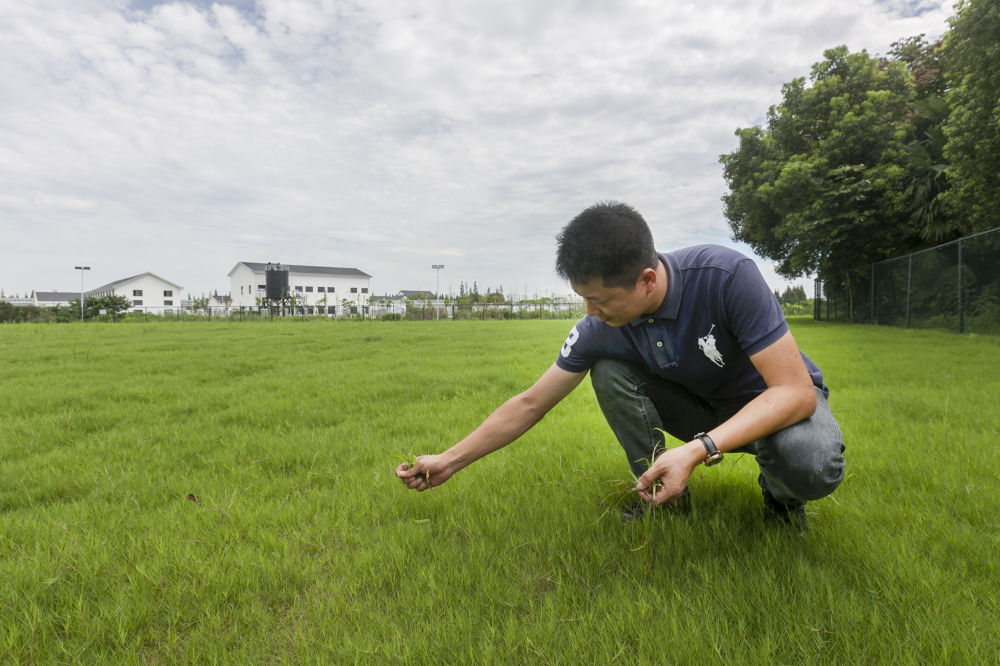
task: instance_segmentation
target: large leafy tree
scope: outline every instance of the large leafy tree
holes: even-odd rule
[[[944,153],[946,139],[943,128],[949,111],[945,97],[946,87],[942,63],[943,44],[941,40],[931,43],[925,40],[923,34],[894,42],[890,50],[890,58],[903,62],[912,76],[914,91],[909,113],[910,133],[909,140],[906,144],[903,164],[907,171],[907,186],[904,195],[912,223],[918,230],[921,238],[930,243],[939,243],[953,239],[960,234],[960,227],[955,217],[944,203],[943,193],[948,190],[947,163]]]
[[[132,307],[132,303],[127,297],[119,295],[103,295],[105,296],[86,297],[84,303],[84,313],[86,320],[100,316],[101,310],[104,310],[107,314],[116,319],[126,312]],[[79,299],[74,299],[70,304],[70,310],[78,315],[80,311],[80,304]]]
[[[905,196],[907,174],[903,164],[906,144],[910,133],[909,104],[914,94],[913,80],[904,61],[871,58],[865,51],[852,54],[843,46],[824,52],[824,60],[813,65],[808,82],[802,77],[783,85],[781,103],[769,109],[767,128],[753,127],[737,130],[738,150],[720,157],[730,192],[722,198],[734,237],[751,245],[759,254],[778,262],[778,272],[790,278],[817,272],[822,278],[850,285],[850,276],[897,248],[901,241],[917,237],[910,224]]]
[[[985,230],[1000,225],[1000,131],[1000,4],[995,0],[960,0],[944,41],[944,59],[946,77],[950,86],[946,95],[950,108],[950,115],[944,125],[945,144],[944,155],[948,162],[948,175],[951,186],[944,196],[966,233]]]

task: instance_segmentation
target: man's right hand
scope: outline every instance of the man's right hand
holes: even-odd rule
[[[398,478],[410,489],[421,491],[441,485],[451,477],[454,472],[446,462],[442,454],[418,456],[412,466],[405,462],[398,466],[395,471]]]
[[[482,457],[512,442],[534,425],[556,404],[579,384],[587,373],[566,371],[553,364],[529,389],[509,399],[489,416],[479,427],[462,440],[441,454],[418,456],[412,465],[405,462],[396,468],[395,473],[409,489],[421,491],[443,484],[456,472]]]

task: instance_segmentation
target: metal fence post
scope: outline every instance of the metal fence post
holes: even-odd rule
[[[963,246],[961,237],[958,241],[958,265],[957,269],[958,285],[958,333],[964,333],[963,280]]]
[[[870,317],[869,324],[875,324],[875,263],[871,264],[870,287]]]
[[[814,280],[814,303],[813,307],[814,311],[813,313],[814,321],[819,321],[821,316],[819,301],[819,297],[820,291],[819,287],[820,281],[818,280]]]
[[[905,328],[910,328],[910,313],[911,291],[912,269],[912,264],[913,254],[909,254],[908,259],[907,286],[906,293]]]

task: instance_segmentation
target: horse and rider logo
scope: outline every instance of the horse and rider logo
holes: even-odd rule
[[[722,354],[716,349],[716,339],[712,333],[715,327],[714,323],[705,337],[698,338],[698,348],[704,353],[706,357],[719,367],[724,367],[725,363]]]

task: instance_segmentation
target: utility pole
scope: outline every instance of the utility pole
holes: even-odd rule
[[[90,270],[90,266],[75,266],[74,268],[81,271],[81,297],[80,301],[81,315],[81,322],[85,321],[84,320],[84,271]]]
[[[436,270],[437,274],[437,285],[435,295],[435,319],[438,320],[439,318],[439,312],[438,307],[440,296],[440,270],[445,268],[445,266],[441,264],[436,264],[432,265],[432,270]]]

